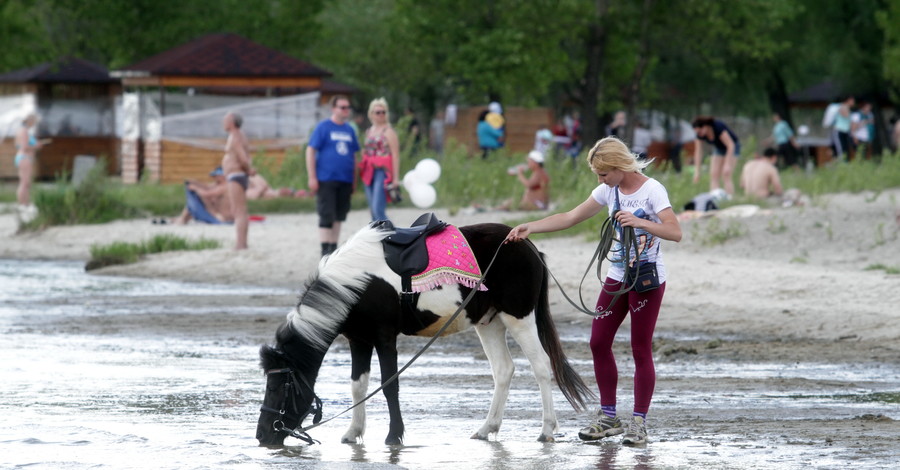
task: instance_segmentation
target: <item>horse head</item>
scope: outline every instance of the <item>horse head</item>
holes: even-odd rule
[[[313,388],[315,376],[310,377],[291,362],[283,351],[267,344],[260,348],[261,367],[266,375],[267,381],[265,393],[259,416],[256,436],[261,446],[282,446],[286,437],[291,436],[311,444],[315,442],[302,428],[303,420],[312,413],[314,425],[322,419],[322,402],[316,395]]]

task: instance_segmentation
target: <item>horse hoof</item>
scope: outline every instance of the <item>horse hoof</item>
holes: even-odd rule
[[[543,434],[538,437],[537,441],[540,442],[545,442],[549,443],[551,442],[555,442],[555,437],[551,435],[545,435]]]
[[[402,445],[402,439],[389,437],[385,439],[385,445],[393,446],[394,445]]]
[[[470,439],[481,440],[488,440],[487,436],[483,436],[479,434],[476,431],[476,433],[472,435]]]

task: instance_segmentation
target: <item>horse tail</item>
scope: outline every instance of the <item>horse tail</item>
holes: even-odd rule
[[[535,310],[535,319],[540,340],[551,361],[551,366],[558,386],[567,400],[577,412],[586,409],[586,400],[597,401],[597,399],[591,388],[586,384],[581,377],[571,366],[562,347],[556,327],[550,312],[549,303],[549,271],[543,263],[543,253],[539,253],[542,264],[542,278],[539,297]]]

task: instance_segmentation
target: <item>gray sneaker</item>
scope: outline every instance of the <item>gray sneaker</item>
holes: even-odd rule
[[[622,442],[623,445],[634,446],[639,446],[647,444],[647,434],[644,417],[635,416],[629,426],[627,431],[623,437]]]
[[[579,438],[583,440],[596,440],[611,436],[620,434],[624,432],[623,425],[618,417],[609,417],[600,410],[597,416],[590,425],[580,430],[579,434]]]

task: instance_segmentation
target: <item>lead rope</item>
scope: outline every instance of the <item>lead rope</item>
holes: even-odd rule
[[[602,261],[608,258],[613,242],[617,240],[616,233],[617,222],[615,218],[621,207],[618,192],[618,186],[615,187],[616,206],[609,217],[604,220],[600,230],[600,240],[583,275],[578,287],[580,306],[576,304],[566,293],[563,287],[544,261],[536,247],[530,245],[531,249],[536,253],[563,296],[577,311],[596,317],[607,316],[620,297],[631,290],[636,283],[636,277],[629,286],[624,283],[621,289],[614,291],[606,291],[614,297],[605,311],[599,312],[595,309],[589,309],[584,302],[582,292],[584,282],[593,265],[594,261],[598,262],[596,270],[597,277],[603,285],[604,290],[608,287],[602,277]],[[622,233],[620,243],[623,247],[626,263],[632,246],[635,253],[639,253],[639,244],[633,227],[621,227]]]
[[[465,308],[483,283],[499,252],[505,243],[502,242],[498,247],[487,267],[482,274],[481,279],[473,286],[471,291],[461,304],[445,323],[417,353],[401,368],[393,375],[372,392],[363,399],[348,408],[329,418],[316,423],[310,426],[301,429],[297,432],[305,434],[310,430],[326,423],[340,416],[364,403],[398,378],[400,374],[413,364],[442,334],[456,319]]]

